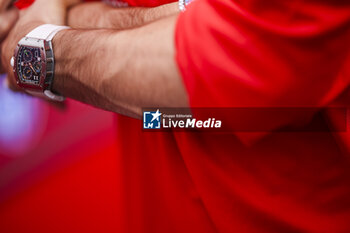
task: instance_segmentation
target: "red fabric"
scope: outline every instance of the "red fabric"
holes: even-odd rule
[[[350,34],[350,5],[348,1],[298,1],[224,0],[220,1],[200,0],[189,5],[188,10],[179,17],[176,31],[177,59],[192,107],[245,107],[332,106],[337,102],[338,106],[348,106],[349,98],[345,98],[349,84],[350,74],[349,44]],[[257,136],[252,133],[225,135],[179,133],[175,135],[176,148],[161,148],[158,153],[168,157],[181,156],[187,171],[200,198],[202,210],[211,221],[212,225],[207,232],[341,232],[350,232],[350,157],[346,147],[350,140],[342,141],[339,133],[273,133],[265,135],[253,143],[248,140]],[[269,120],[275,121],[271,129],[294,123],[298,119],[290,116],[275,119],[271,115]],[[230,120],[246,123],[244,115]],[[166,135],[163,139],[158,141],[157,145],[164,143]]]
[[[28,7],[36,0],[18,0],[15,4],[15,6],[19,9],[23,9]]]
[[[252,141],[257,135],[252,133],[238,134],[183,133],[142,132],[140,121],[118,116],[118,155],[123,159],[119,165],[123,193],[120,203],[124,224],[123,232],[218,232],[222,233],[321,232],[350,232],[350,166],[349,153],[339,134],[331,133],[271,133]],[[243,1],[224,0],[220,1],[198,0],[189,6],[188,11],[179,17],[176,32],[177,59],[192,107],[220,107],[331,106],[336,101],[344,107],[347,99],[341,99],[349,85],[349,67],[350,5],[344,1],[263,1],[259,0]],[[276,128],[293,123],[297,118],[285,117],[270,127]],[[232,120],[245,121],[244,117]]]
[[[149,133],[141,131],[141,122],[127,117],[117,116],[117,134],[118,161],[115,168],[121,176],[117,182],[119,193],[112,204],[117,210],[115,222],[119,232],[178,232],[185,233],[202,232],[238,233],[307,232],[350,232],[350,176],[349,153],[346,149],[349,139],[342,141],[349,135],[330,133],[271,133],[248,145],[244,139],[257,136],[253,134],[165,133],[161,132]],[[315,0],[311,1],[262,0],[219,0],[196,0],[178,20],[176,32],[177,60],[189,95],[191,106],[305,106],[330,106],[336,104],[344,106],[348,99],[349,65],[350,14],[348,1]],[[80,223],[96,227],[76,227],[72,229],[95,232],[97,228],[93,218],[87,217],[88,221]],[[271,127],[276,127],[294,122],[294,118],[287,117]],[[70,212],[64,213],[64,207],[57,219],[66,219]],[[69,230],[73,223],[64,223]],[[148,4],[146,0],[137,4]],[[97,211],[98,217],[104,213]]]
[[[53,233],[60,233],[64,232],[71,233],[83,232],[92,233],[100,232],[109,233],[119,232],[119,215],[117,202],[119,193],[120,184],[117,183],[115,178],[118,174],[116,167],[118,160],[114,153],[114,145],[109,143],[104,144],[105,148],[93,149],[91,151],[90,145],[96,143],[91,139],[89,146],[84,148],[80,143],[69,146],[62,153],[66,156],[74,157],[78,156],[84,157],[69,163],[65,162],[64,168],[56,169],[50,169],[50,175],[45,174],[41,174],[40,182],[38,182],[16,195],[5,201],[0,203],[0,233],[44,233],[48,232]],[[102,139],[107,137],[103,134],[94,136]]]
[[[127,3],[131,6],[135,6],[152,7],[158,6],[160,5],[170,3],[175,1],[177,0],[128,0],[124,2],[129,2]]]
[[[126,2],[131,6],[138,6],[149,7],[153,7],[172,2],[174,2],[174,0],[147,0],[149,1],[141,0],[130,0],[126,1],[120,0],[116,0],[116,2]],[[18,0],[15,4],[17,8],[22,9],[29,7],[35,0]],[[87,2],[97,1],[99,0],[84,0]],[[114,0],[110,0],[111,2]]]

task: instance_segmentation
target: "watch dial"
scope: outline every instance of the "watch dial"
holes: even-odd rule
[[[42,59],[40,51],[40,48],[24,46],[20,46],[17,57],[17,72],[20,82],[26,84],[39,85],[42,72]]]

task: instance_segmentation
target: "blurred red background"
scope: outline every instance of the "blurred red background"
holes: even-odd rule
[[[98,231],[107,232],[115,232],[117,228],[116,222],[118,218],[116,202],[114,200],[118,193],[118,176],[116,167],[117,161],[114,151],[114,143],[115,139],[113,114],[74,101],[68,100],[65,110],[58,109],[43,101],[19,94],[12,93],[0,86],[0,229],[0,233],[35,232],[94,232]]]

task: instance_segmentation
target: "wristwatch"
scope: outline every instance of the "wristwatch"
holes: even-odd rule
[[[52,92],[52,85],[54,78],[54,68],[55,64],[54,59],[54,53],[52,44],[52,40],[58,32],[65,29],[69,29],[69,27],[49,24],[45,24],[36,28],[19,41],[14,53],[14,57],[11,58],[11,63],[18,86],[24,89],[28,93],[35,96],[45,98],[56,101],[63,101],[66,99],[57,93]]]

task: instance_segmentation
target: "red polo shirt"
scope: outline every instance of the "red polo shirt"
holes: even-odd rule
[[[312,232],[339,233],[350,232],[350,174],[349,137],[348,133],[322,132],[282,132],[259,135],[252,133],[219,134],[182,132],[175,133],[155,132],[142,132],[140,121],[122,116],[117,116],[117,142],[119,163],[120,195],[116,197],[119,204],[117,223],[120,232],[148,232],[215,233]],[[178,19],[175,36],[176,48],[176,58],[192,107],[307,107],[348,106],[349,96],[348,88],[350,77],[350,2],[341,0],[294,0],[263,0],[196,0]],[[271,129],[293,124],[297,119],[293,116],[271,118],[273,123]],[[130,5],[152,6],[169,1],[129,0]],[[245,123],[250,122],[243,115],[228,120]]]
[[[120,200],[123,232],[182,232],[258,233],[287,232],[350,232],[350,156],[346,146],[349,141],[344,133],[319,132],[271,133],[258,137],[255,133],[219,134],[182,132],[173,134],[157,132],[153,133],[142,132],[140,121],[118,116],[117,123],[120,172],[122,183]],[[279,107],[332,106],[337,102],[339,106],[347,106],[346,92],[350,78],[350,5],[348,1],[302,1],[274,0],[270,1],[252,0],[196,0],[178,19],[175,38],[177,51],[176,58],[192,107]],[[294,123],[295,117],[287,116],[281,119],[274,119],[277,123],[271,127],[279,127]],[[248,120],[243,117],[231,119],[244,123]]]

